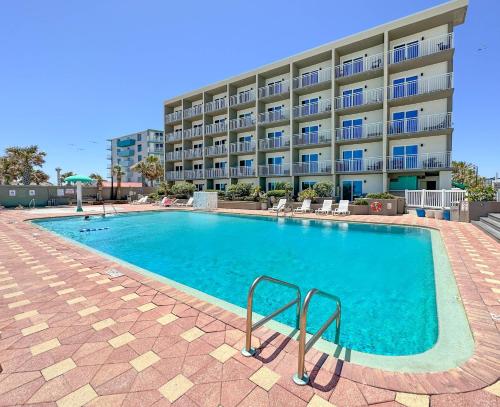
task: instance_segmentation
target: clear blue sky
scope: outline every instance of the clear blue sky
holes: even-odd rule
[[[147,128],[163,128],[162,107],[163,100],[193,89],[260,66],[302,51],[441,3],[437,0],[359,0],[350,2],[306,0],[243,1],[231,0],[194,1],[68,0],[0,0],[0,151],[11,145],[37,144],[49,154],[44,169],[54,178],[55,166],[85,174],[96,172],[106,175],[106,139]],[[454,123],[454,158],[478,163],[481,175],[492,176],[500,169],[500,132],[496,120],[500,118],[500,83],[497,78],[500,64],[500,0],[471,0],[465,24],[456,28]]]

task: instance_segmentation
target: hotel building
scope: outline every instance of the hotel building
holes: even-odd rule
[[[455,48],[454,27],[464,22],[467,5],[466,0],[456,0],[327,44],[206,87],[164,101],[165,129],[165,178],[170,183],[181,181],[193,182],[198,190],[211,189],[224,190],[230,183],[245,182],[257,183],[265,190],[272,190],[277,182],[291,182],[296,193],[322,180],[334,183],[336,196],[351,200],[366,193],[388,191],[398,194],[407,189],[442,189],[451,187],[453,66]]]

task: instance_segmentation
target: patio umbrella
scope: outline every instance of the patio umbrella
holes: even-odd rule
[[[89,184],[94,182],[95,180],[92,179],[86,176],[78,175],[74,175],[65,178],[64,181],[68,183],[72,183],[76,184],[77,190],[77,206],[76,211],[79,212],[83,211],[82,206],[82,185],[85,184]]]

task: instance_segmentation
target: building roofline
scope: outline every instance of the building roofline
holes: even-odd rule
[[[164,131],[165,130],[161,130],[149,128],[140,131],[128,133],[123,135],[109,138],[106,139],[106,141],[109,141],[117,139],[124,137],[131,136],[136,134],[150,131],[155,132],[159,132],[163,133]]]

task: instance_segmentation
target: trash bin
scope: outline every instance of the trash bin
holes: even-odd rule
[[[449,209],[444,209],[443,212],[443,220],[450,221],[451,219],[451,214]]]
[[[418,217],[425,217],[426,213],[425,214],[425,209],[420,208],[416,208],[416,212]]]

